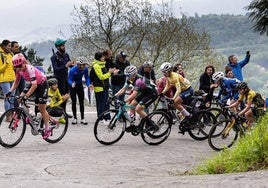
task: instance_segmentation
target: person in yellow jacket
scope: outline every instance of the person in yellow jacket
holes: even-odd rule
[[[118,74],[119,69],[111,68],[107,69],[105,65],[106,64],[105,59],[105,57],[102,52],[96,52],[95,54],[95,58],[92,64],[92,68],[90,72],[90,79],[93,84],[96,101],[97,116],[99,117],[103,111],[110,109],[109,108],[109,103],[107,103],[107,102],[109,95],[108,90],[109,92],[109,79],[113,73],[114,75]],[[103,121],[102,119],[103,124],[105,120],[109,120],[110,118],[108,114]]]
[[[69,98],[69,94],[61,95],[59,90],[58,87],[58,82],[56,78],[51,78],[48,80],[49,88],[48,92],[49,100],[49,104],[48,102],[47,107],[52,107],[59,106],[64,102],[66,102]],[[60,118],[59,119],[59,123],[65,123],[65,119],[62,117]]]
[[[11,51],[11,42],[8,40],[3,40],[0,46],[0,85],[2,89],[3,94],[7,94],[9,92],[12,85],[15,79],[15,73],[13,65],[12,60],[13,55]],[[13,107],[14,105],[5,100],[4,105],[5,111],[6,111]],[[11,121],[11,114],[6,116],[6,121]]]

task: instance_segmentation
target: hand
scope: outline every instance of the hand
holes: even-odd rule
[[[6,95],[5,93],[5,98],[9,98],[10,97],[12,93],[9,91]]]
[[[74,81],[72,84],[72,88],[74,88],[76,84]]]
[[[165,95],[163,93],[159,93],[158,95],[159,97],[163,97]]]

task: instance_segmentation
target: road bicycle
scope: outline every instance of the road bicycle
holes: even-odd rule
[[[115,103],[120,107],[117,109],[111,109],[104,112],[98,117],[95,123],[94,128],[94,134],[97,141],[102,144],[106,145],[110,145],[115,143],[119,141],[123,136],[125,132],[130,133],[134,136],[140,135],[144,142],[150,145],[158,145],[164,142],[168,137],[171,131],[172,124],[167,113],[157,110],[147,115],[155,124],[157,126],[157,130],[148,130],[148,127],[144,119],[136,120],[135,122],[135,118],[131,118],[128,113],[128,109],[136,108],[132,106],[116,99],[110,99],[110,100],[115,100]],[[103,122],[103,120],[108,117],[111,118],[107,121]]]
[[[188,133],[193,139],[198,140],[204,140],[208,138],[208,136],[210,129],[216,122],[216,120],[213,114],[205,109],[204,104],[204,96],[200,95],[202,96],[192,96],[191,101],[190,99],[189,105],[183,105],[186,109],[187,111],[191,113],[191,117],[186,121],[182,122],[184,118],[182,115],[179,115],[179,112],[175,109],[173,104],[173,100],[165,96],[160,97],[157,99],[156,106],[158,106],[159,101],[163,100],[161,101],[168,107],[166,108],[161,108],[156,110],[161,111],[162,111],[167,113],[169,116],[169,120],[174,124],[178,125],[179,131],[179,133],[185,134],[185,132],[189,132]]]
[[[36,136],[37,135],[43,135],[45,126],[42,117],[38,118],[30,114],[29,111],[30,106],[27,103],[28,101],[19,96],[12,96],[6,99],[11,103],[11,101],[21,99],[21,103],[19,107],[12,108],[2,114],[0,118],[0,145],[6,148],[11,148],[16,146],[21,141],[25,134],[27,124],[31,125],[30,126],[32,135]],[[56,143],[60,141],[65,135],[68,128],[68,118],[66,113],[64,109],[60,107],[53,107],[47,109],[48,113],[50,116],[49,121],[49,125],[52,130],[51,136],[44,140],[49,143]],[[11,122],[5,121],[5,117],[11,115]],[[13,100],[10,99],[13,97]]]
[[[217,151],[223,150],[232,146],[238,138],[240,136],[244,136],[245,134],[247,124],[246,121],[247,121],[245,117],[237,115],[237,113],[233,112],[231,112],[228,108],[229,117],[230,118],[221,120],[214,125],[211,129],[209,133],[208,140],[209,146],[213,149]]]

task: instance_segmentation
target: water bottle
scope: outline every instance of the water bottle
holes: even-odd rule
[[[132,120],[132,119],[126,110],[124,113],[124,115],[129,122],[133,121]]]

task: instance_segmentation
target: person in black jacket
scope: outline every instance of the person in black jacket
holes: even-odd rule
[[[155,73],[153,67],[153,63],[149,61],[145,61],[142,66],[138,69],[138,74],[142,75],[143,76],[151,81],[152,84],[153,82],[156,86],[156,80]]]
[[[111,80],[111,87],[113,95],[115,95],[124,85],[126,80],[126,76],[124,75],[124,71],[126,67],[130,65],[130,62],[127,60],[126,59],[127,56],[125,52],[121,51],[116,57],[115,66],[116,69],[120,69],[119,70],[118,74],[114,75],[112,75]],[[125,94],[124,96],[124,94],[119,97],[119,100],[124,101]]]
[[[199,90],[203,90],[204,92],[208,94],[206,98],[206,107],[210,107],[213,95],[214,89],[215,88],[214,81],[213,82],[212,77],[213,73],[214,75],[215,69],[213,65],[210,65],[206,66],[204,73],[201,75],[199,80],[200,82],[199,86]]]
[[[58,87],[61,94],[62,95],[69,93],[68,76],[68,68],[73,66],[74,62],[70,59],[69,55],[65,50],[65,46],[66,40],[60,39],[59,38],[54,42],[56,49],[57,47],[57,52],[52,55],[51,60],[54,73],[54,77],[57,79],[59,84]],[[65,102],[61,105],[65,110],[66,108],[66,102]],[[70,119],[72,116],[68,114],[67,114]]]

